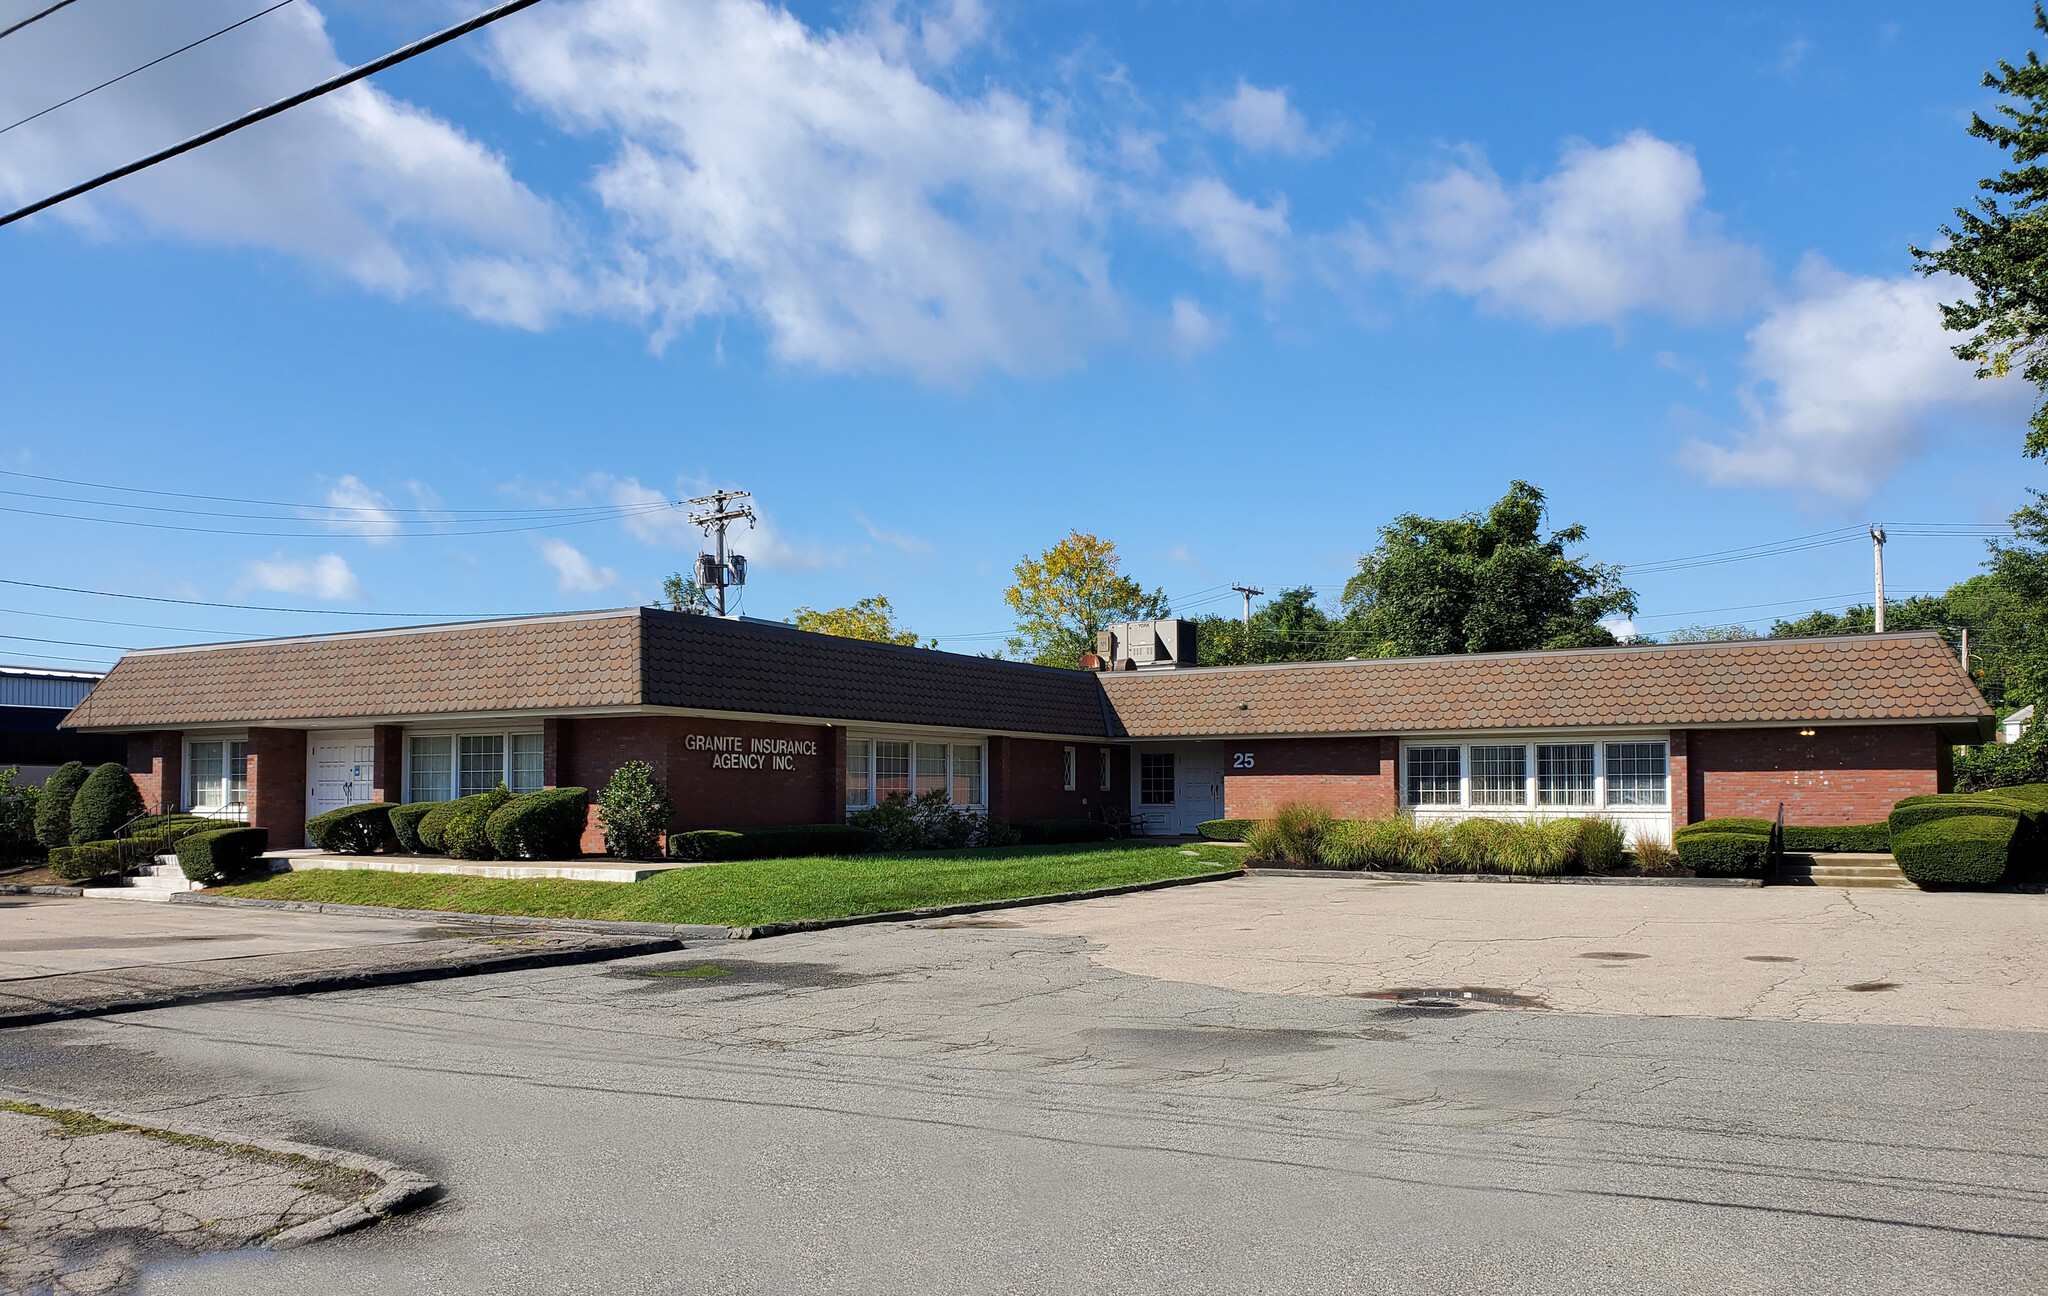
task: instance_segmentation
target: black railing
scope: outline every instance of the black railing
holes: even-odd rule
[[[1780,803],[1769,837],[1769,842],[1763,880],[1767,884],[1777,880],[1783,867],[1784,855],[1784,804]]]

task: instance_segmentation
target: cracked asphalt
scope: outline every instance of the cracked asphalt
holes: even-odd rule
[[[1629,1011],[1418,1007],[1336,991],[1338,938],[1304,922],[1302,962],[1288,988],[1218,983],[1241,975],[1200,957],[1220,942],[1230,895],[1254,936],[1275,906],[1359,918],[1333,896],[1275,879],[1166,892],[1175,906],[1222,891],[1199,925],[1156,895],[900,926],[845,929],[610,963],[289,999],[203,1005],[0,1033],[0,1069],[13,1086],[65,1100],[358,1150],[430,1173],[448,1194],[428,1210],[291,1253],[244,1252],[145,1269],[139,1292],[1085,1293],[2002,1292],[2038,1290],[2048,1250],[2048,1035],[2035,1030]],[[1440,886],[1449,892],[1577,893],[1590,952],[1651,954],[1645,959],[1545,958],[1596,988],[1680,957],[1655,920],[1601,909],[1638,903],[1626,889]],[[1673,985],[1730,976],[1749,954],[1790,950],[1721,918],[1696,967],[1655,973]],[[1786,938],[1841,919],[1816,895],[1812,918],[1783,927],[1759,908],[1760,933]],[[1352,932],[1354,956],[1403,947],[1400,922]],[[1936,929],[1999,928],[2004,909],[1946,918],[1929,908]],[[1184,969],[1140,971],[1178,926]],[[1480,977],[1488,965],[1469,949],[1443,968]],[[1393,958],[1426,983],[1435,964]],[[1899,962],[1883,971],[1908,986],[1919,973]]]

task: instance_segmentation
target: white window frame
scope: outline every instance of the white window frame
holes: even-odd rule
[[[1139,757],[1139,769],[1137,783],[1138,802],[1141,807],[1171,807],[1177,805],[1179,764],[1177,758],[1178,752],[1140,752]],[[1157,762],[1162,760],[1168,763],[1169,776],[1165,790],[1166,794],[1164,801],[1148,799],[1147,776],[1143,770],[1147,761]]]
[[[988,741],[985,737],[904,733],[875,731],[847,737],[847,768],[842,794],[847,814],[879,805],[876,777],[877,748],[883,743],[903,743],[910,747],[910,795],[918,794],[918,745],[945,747],[945,773],[942,785],[950,801],[969,810],[986,811],[990,770]],[[952,800],[957,782],[970,775],[956,758],[956,750],[973,748],[979,751],[978,800],[963,802]],[[866,800],[860,803],[852,799],[855,788],[864,784]]]
[[[1077,748],[1067,745],[1063,750],[1063,790],[1069,792],[1076,791],[1078,786]]]
[[[1113,748],[1098,748],[1099,767],[1098,790],[1102,792],[1108,792],[1113,790]]]
[[[414,801],[413,770],[415,741],[421,739],[448,739],[450,745],[449,760],[449,788],[451,800],[461,798],[462,740],[466,738],[496,738],[501,741],[500,781],[517,793],[514,781],[517,739],[535,737],[540,739],[542,760],[539,785],[524,791],[536,791],[546,786],[546,760],[545,731],[522,727],[408,730],[403,735],[402,758],[402,797],[407,804]]]
[[[246,820],[249,814],[249,788],[247,765],[252,744],[245,733],[187,735],[182,742],[181,792],[184,807],[193,812]],[[222,745],[222,804],[203,806],[199,804],[195,781],[194,746],[217,744]],[[239,743],[243,749],[243,784],[242,799],[238,804],[229,799],[231,747]]]
[[[1672,803],[1670,742],[1667,733],[1593,732],[1537,735],[1522,739],[1511,736],[1427,737],[1402,741],[1398,758],[1399,797],[1402,811],[1440,812],[1454,811],[1597,815],[1609,812],[1667,813]],[[1541,798],[1539,747],[1554,745],[1591,745],[1594,756],[1592,800],[1582,803],[1545,803]],[[1662,800],[1615,801],[1608,782],[1609,745],[1652,745],[1663,749],[1664,783]],[[1524,746],[1525,750],[1524,797],[1515,803],[1479,801],[1474,786],[1473,748]],[[1409,778],[1408,762],[1411,749],[1452,748],[1458,750],[1459,776],[1456,800],[1447,802],[1414,800]]]

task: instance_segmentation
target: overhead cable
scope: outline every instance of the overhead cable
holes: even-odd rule
[[[0,40],[37,22],[74,2],[74,0],[57,0],[45,8],[0,30]]]
[[[0,476],[48,482],[102,491],[224,503],[298,509],[317,507],[298,501],[280,501],[131,487],[1,469]],[[423,514],[431,518],[442,515],[484,515],[489,520],[502,520],[502,515],[531,516],[623,511],[657,506],[652,500],[643,505],[589,505],[567,506],[534,505],[513,509],[462,509],[435,507],[382,506],[386,512]],[[673,501],[659,501],[659,507],[674,507]]]
[[[487,11],[318,84],[191,137],[162,150],[0,216],[0,226],[8,225],[109,183],[175,157],[387,69],[540,2],[536,0],[509,0]]]

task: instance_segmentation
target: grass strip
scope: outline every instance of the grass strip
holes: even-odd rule
[[[362,870],[308,870],[218,889],[212,893],[251,898],[517,916],[744,926],[848,917],[875,913],[1065,893],[1212,873],[1242,868],[1241,852],[1214,846],[1152,846],[1116,842],[1079,845],[742,861],[673,869],[633,884],[548,879],[514,880]]]

